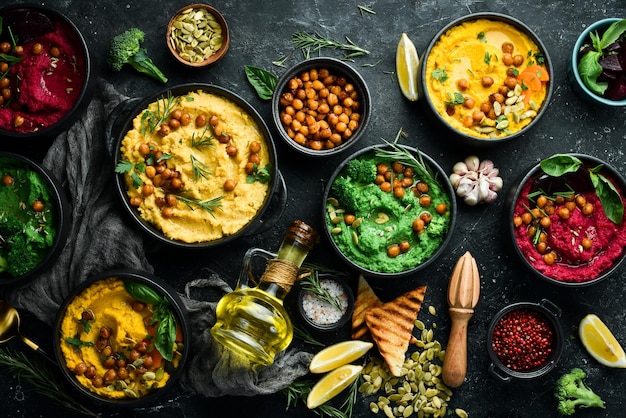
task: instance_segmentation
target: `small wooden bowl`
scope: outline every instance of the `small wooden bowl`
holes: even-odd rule
[[[166,42],[171,53],[181,64],[191,67],[204,67],[219,61],[226,53],[228,49],[230,41],[229,30],[225,19],[221,13],[215,8],[206,4],[192,4],[179,10],[172,18],[168,24],[166,34]],[[184,30],[176,27],[176,22],[184,23],[178,19],[185,14],[191,14],[204,11],[205,10],[214,17],[220,28],[222,41],[221,46],[210,55],[204,56],[202,60],[193,61],[186,57],[181,44],[177,45],[176,38]],[[194,39],[194,34],[190,34],[192,40],[205,35],[210,37],[214,29],[204,30],[211,27],[206,23],[204,27],[196,29],[202,32]],[[207,41],[199,40],[199,42],[211,42]]]

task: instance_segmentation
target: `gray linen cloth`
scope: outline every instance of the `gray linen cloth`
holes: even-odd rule
[[[125,226],[111,179],[113,168],[107,154],[104,129],[108,115],[120,103],[128,98],[116,91],[112,84],[99,79],[96,93],[84,115],[65,133],[56,138],[44,159],[44,164],[65,186],[72,205],[72,229],[62,253],[54,265],[26,288],[9,292],[5,298],[16,307],[30,311],[40,320],[51,325],[62,301],[79,283],[97,273],[115,268],[132,268],[156,273],[145,255],[143,238],[140,233]],[[279,354],[274,364],[264,368],[253,368],[243,359],[232,355],[211,339],[210,328],[215,322],[215,309],[219,296],[213,300],[196,300],[191,297],[191,292],[223,295],[232,290],[228,283],[214,272],[204,269],[197,278],[186,285],[181,297],[189,313],[191,328],[191,355],[180,384],[189,392],[211,397],[229,395],[251,396],[274,393],[286,387],[299,377],[306,374],[312,354],[292,349]]]

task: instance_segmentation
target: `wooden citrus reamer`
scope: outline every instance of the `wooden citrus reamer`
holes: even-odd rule
[[[451,318],[451,328],[445,356],[443,363],[442,379],[445,384],[451,387],[457,387],[461,385],[465,377],[467,368],[467,328],[469,320],[473,316],[474,310],[479,298],[480,290],[480,278],[476,262],[468,251],[458,260],[451,275],[448,290],[449,313]]]

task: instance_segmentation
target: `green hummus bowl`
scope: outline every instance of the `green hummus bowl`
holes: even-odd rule
[[[380,278],[397,278],[406,276],[422,269],[431,263],[443,252],[451,237],[456,217],[456,202],[453,189],[444,171],[433,159],[411,147],[388,143],[369,147],[358,152],[343,162],[332,175],[324,194],[323,212],[326,235],[333,249],[345,262],[365,276]]]

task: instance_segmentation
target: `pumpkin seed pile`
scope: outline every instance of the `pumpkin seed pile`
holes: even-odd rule
[[[170,41],[178,53],[181,58],[192,63],[202,62],[218,51],[222,45],[223,40],[222,35],[222,28],[215,18],[207,9],[201,8],[190,8],[185,10],[176,17],[173,23],[170,36]]]
[[[409,355],[403,365],[401,377],[394,377],[383,360],[377,357],[370,357],[362,372],[363,382],[359,388],[359,392],[366,397],[381,393],[375,401],[370,402],[370,411],[376,414],[382,412],[387,418],[416,416],[422,418],[446,416],[448,404],[453,392],[441,381],[442,365],[445,354],[440,342],[434,339],[434,329],[428,329],[422,321],[416,319],[415,327],[421,332],[421,336],[414,343],[416,350]],[[458,417],[467,418],[468,414],[465,410],[458,408],[454,412]],[[428,310],[433,316],[436,312],[434,308]]]
[[[488,133],[492,137],[496,137],[496,130],[511,133],[508,129],[510,123],[507,115],[512,114],[514,122],[518,123],[522,120],[529,118],[534,118],[537,114],[539,107],[534,101],[530,101],[527,108],[524,102],[525,94],[524,96],[522,88],[518,83],[513,90],[508,91],[507,95],[503,103],[494,101],[493,106],[496,117],[495,121],[486,117],[481,120],[480,125],[475,128],[477,132],[484,133]]]

